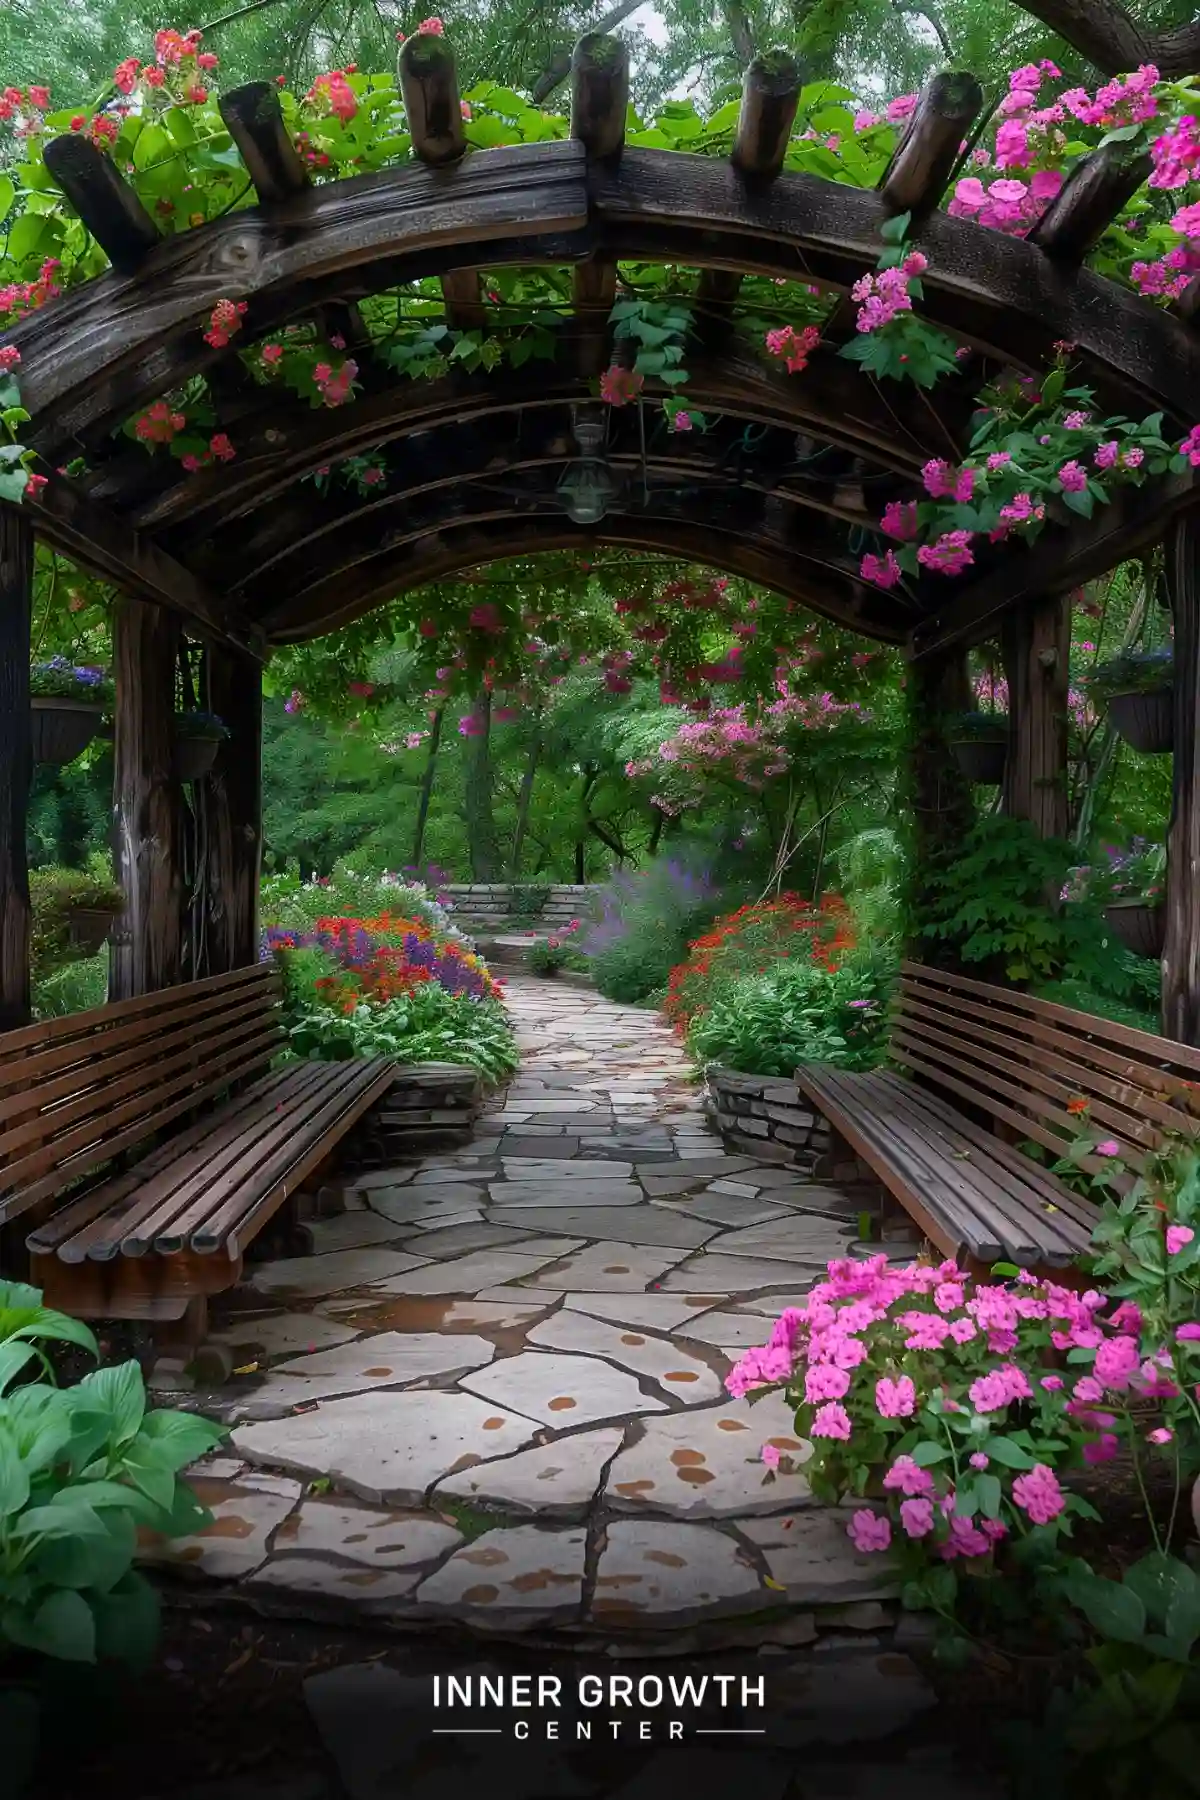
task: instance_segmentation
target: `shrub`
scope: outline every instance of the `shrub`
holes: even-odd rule
[[[520,1060],[506,1009],[496,1000],[451,993],[431,982],[402,997],[380,1004],[361,1002],[338,1008],[318,1002],[289,1014],[288,1036],[291,1049],[300,1057],[321,1060],[348,1060],[355,1057],[391,1056],[402,1062],[440,1061],[474,1068],[492,1085],[514,1074]]]
[[[329,1004],[344,1007],[359,1000],[379,1004],[409,993],[426,982],[436,983],[451,992],[498,999],[501,990],[481,957],[431,930],[421,921],[383,914],[376,918],[319,918],[314,931],[304,932],[272,928],[265,933],[265,952],[284,954],[300,949],[320,951],[330,963],[318,982]]]
[[[688,1034],[688,1050],[699,1063],[715,1062],[746,1073],[789,1078],[801,1062],[825,1062],[856,1069],[872,1067],[883,1055],[886,1033],[886,997],[896,968],[888,951],[871,950],[852,954],[838,967],[802,958],[774,963],[766,972],[723,983],[710,1005],[694,1015]]]
[[[581,927],[579,920],[571,922],[558,933],[546,939],[539,939],[529,946],[526,956],[527,966],[532,973],[541,976],[551,976],[564,969],[587,968],[586,959],[582,958],[574,948],[575,938]]]
[[[178,1474],[223,1438],[224,1429],[197,1415],[147,1408],[142,1375],[136,1361],[97,1370],[65,1390],[54,1385],[46,1343],[72,1342],[96,1356],[96,1341],[87,1326],[43,1306],[41,1291],[12,1281],[0,1283],[0,1659],[24,1658],[32,1676],[43,1659],[79,1664],[122,1662],[138,1667],[151,1658],[159,1636],[156,1592],[133,1565],[139,1527],[170,1537],[191,1533],[212,1522]],[[0,1691],[0,1720],[6,1775],[18,1791],[31,1771],[37,1736],[36,1697],[30,1686],[10,1685]],[[36,1362],[46,1379],[17,1383]]]
[[[1166,865],[1166,847],[1136,837],[1125,851],[1106,845],[1102,853],[1103,860],[1095,864],[1081,865],[1071,869],[1069,882],[1064,890],[1064,898],[1075,903],[1085,899],[1103,907],[1115,901],[1143,899],[1148,905],[1163,899]]]
[[[687,959],[671,970],[665,1009],[668,1018],[681,1030],[719,999],[724,987],[749,977],[769,975],[779,959],[801,959],[816,967],[832,968],[853,941],[848,912],[839,896],[825,896],[817,906],[797,894],[785,893],[773,901],[750,904],[716,921],[710,930],[691,942]]]
[[[111,707],[116,695],[112,680],[99,668],[73,665],[65,657],[57,656],[46,662],[31,665],[29,678],[31,697],[64,699]]]
[[[336,915],[369,918],[386,911],[422,921],[429,929],[469,949],[475,948],[469,938],[453,926],[448,907],[439,902],[425,883],[377,870],[363,871],[349,859],[338,861],[329,877],[304,882],[293,871],[264,876],[261,891],[261,915],[266,925],[303,932],[314,929],[319,918]]]
[[[70,914],[77,909],[119,912],[124,906],[123,892],[113,879],[105,857],[96,855],[86,870],[45,867],[30,871],[29,882],[31,905],[31,968],[35,982],[40,982],[65,964],[81,961],[92,953],[71,943]]]
[[[32,1004],[35,1017],[40,1020],[67,1016],[105,1005],[108,996],[109,962],[104,952],[64,964],[32,983]]]
[[[672,858],[660,858],[641,871],[615,876],[596,896],[596,915],[580,936],[579,951],[587,958],[598,989],[606,998],[633,1005],[666,988],[671,969],[683,957],[689,938],[714,919],[721,909],[721,896],[706,875]]]

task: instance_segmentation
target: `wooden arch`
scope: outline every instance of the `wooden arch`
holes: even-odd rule
[[[1138,417],[1160,410],[1180,433],[1200,419],[1200,355],[1192,322],[1200,286],[1171,315],[1083,266],[1087,255],[1148,171],[1118,143],[1085,157],[1028,240],[1014,240],[936,210],[983,99],[973,77],[942,74],[925,91],[875,192],[783,170],[801,83],[786,57],[751,65],[730,159],[626,147],[628,56],[614,39],[584,38],[574,53],[570,139],[466,154],[452,57],[439,39],[406,43],[398,67],[415,165],[313,187],[288,135],[274,88],[258,83],[223,97],[221,109],[259,203],[167,240],[113,164],[78,134],[47,145],[46,165],[113,267],[2,334],[18,351],[28,439],[53,475],[42,495],[0,512],[0,869],[0,1019],[19,1015],[28,980],[22,838],[28,767],[28,603],[33,532],[115,582],[128,597],[119,634],[118,811],[145,841],[171,838],[168,692],[172,637],[184,628],[207,644],[213,690],[250,745],[258,703],[257,666],[272,646],[318,635],[415,585],[507,555],[608,543],[704,560],[767,584],[861,633],[905,645],[932,670],[1010,617],[1030,690],[1061,653],[1045,622],[1067,589],[1158,538],[1195,502],[1191,475],[1121,495],[1088,522],[1057,518],[1035,545],[1000,546],[970,574],[877,591],[857,576],[865,532],[887,499],[915,493],[924,461],[963,454],[980,382],[1006,368],[1037,371],[1059,341],[1070,341],[1103,409]],[[837,353],[853,332],[853,308],[837,305],[803,376],[761,367],[736,340],[736,302],[745,275],[805,281],[842,296],[877,262],[882,224],[908,212],[928,264],[922,313],[962,343],[964,368],[929,395],[873,383]],[[637,415],[612,415],[609,450],[624,491],[598,529],[571,525],[554,495],[572,448],[570,407],[589,396],[612,353],[609,318],[624,264],[671,263],[692,273],[688,397],[710,416],[710,431],[682,444],[652,433],[643,452]],[[415,280],[439,279],[449,325],[484,328],[489,314],[479,271],[533,265],[561,271],[568,290],[551,361],[422,384],[396,376],[368,331],[359,304]],[[237,354],[294,322],[315,320],[360,363],[361,393],[350,406],[317,412],[254,381]],[[1171,962],[1182,1036],[1200,1036],[1200,899],[1180,885],[1200,850],[1200,764],[1193,707],[1177,731],[1177,816]],[[131,415],[200,375],[237,457],[192,475],[113,434]],[[329,463],[369,452],[387,471],[383,495],[317,494],[309,479]],[[1200,638],[1192,526],[1186,518],[1172,536],[1172,588],[1197,614],[1182,641]],[[254,843],[249,759],[224,796],[220,843]],[[247,302],[236,346],[214,349],[202,334],[219,299]],[[1020,778],[1034,795],[1051,783],[1026,757]],[[155,977],[180,957],[158,943]],[[761,454],[738,455],[751,427]]]

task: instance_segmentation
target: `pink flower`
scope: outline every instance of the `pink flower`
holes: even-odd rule
[[[1139,1364],[1139,1350],[1136,1339],[1124,1335],[1104,1340],[1097,1349],[1093,1367],[1096,1378],[1106,1389],[1118,1391],[1127,1389]]]
[[[1080,492],[1085,490],[1087,485],[1087,474],[1083,467],[1074,459],[1062,465],[1058,473],[1058,481],[1065,492]]]
[[[873,553],[865,553],[860,564],[860,574],[861,578],[885,589],[898,585],[902,577],[902,571],[893,551],[887,550],[881,558]]]
[[[1178,1327],[1175,1333],[1176,1341],[1181,1342],[1200,1342],[1200,1322],[1188,1322]]]
[[[886,1418],[901,1418],[911,1416],[915,1410],[916,1402],[915,1385],[910,1377],[903,1376],[895,1380],[885,1377],[878,1379],[875,1388],[875,1404],[880,1416]]]
[[[7,346],[0,350],[0,373],[8,373],[20,364],[21,358],[20,353],[15,346]]]
[[[919,95],[914,93],[897,97],[888,104],[886,111],[886,118],[888,123],[898,123],[907,118],[915,109],[919,99]]]
[[[932,1501],[924,1497],[905,1499],[900,1505],[900,1519],[905,1534],[911,1539],[918,1539],[924,1537],[933,1529],[934,1517]]]
[[[858,1551],[862,1553],[873,1553],[886,1551],[891,1545],[891,1527],[888,1518],[868,1508],[861,1508],[854,1513],[847,1527],[847,1534]]]
[[[692,431],[693,427],[690,415],[686,410],[680,409],[674,415],[672,425],[673,430],[677,433]]]
[[[443,36],[445,29],[444,24],[440,17],[433,16],[420,23],[417,28],[418,34]]]
[[[1147,1441],[1157,1445],[1164,1445],[1172,1441],[1174,1434],[1169,1428],[1159,1427],[1150,1431],[1147,1435]]]
[[[602,376],[600,382],[600,398],[613,407],[622,407],[638,397],[644,384],[644,376],[634,371],[625,369],[613,364]]]
[[[1083,1459],[1090,1465],[1098,1465],[1111,1460],[1117,1455],[1119,1448],[1119,1441],[1116,1435],[1110,1432],[1104,1432],[1096,1439],[1083,1446]]]
[[[1193,467],[1200,467],[1200,425],[1195,425],[1179,445],[1179,453],[1185,457]]]
[[[1167,1228],[1166,1235],[1166,1247],[1169,1255],[1175,1255],[1182,1251],[1194,1239],[1195,1233],[1189,1226],[1175,1225]]]
[[[810,1364],[806,1371],[805,1382],[805,1404],[818,1405],[829,1400],[838,1400],[844,1397],[851,1385],[851,1378],[848,1372],[831,1364]]]
[[[781,1460],[781,1450],[771,1442],[762,1444],[761,1457],[764,1464],[769,1470],[777,1470]]]
[[[1017,1477],[1013,1482],[1012,1493],[1014,1502],[1037,1524],[1048,1524],[1064,1510],[1065,1498],[1055,1473],[1047,1464],[1037,1464],[1033,1469]]]
[[[969,1459],[970,1466],[977,1471],[982,1471],[987,1469],[989,1465],[989,1459],[987,1455],[981,1451],[972,1453]]]
[[[1094,1148],[1095,1154],[1105,1158],[1113,1158],[1119,1156],[1121,1152],[1120,1144],[1115,1139],[1108,1139],[1097,1143]]]
[[[1117,462],[1119,454],[1119,443],[1115,440],[1111,440],[1097,447],[1094,456],[1095,465],[1101,469],[1108,469],[1113,467]]]
[[[1096,1403],[1103,1399],[1104,1390],[1100,1382],[1092,1376],[1084,1376],[1074,1385],[1073,1396],[1076,1400],[1087,1403]]]
[[[960,573],[975,561],[969,546],[972,534],[964,529],[944,533],[933,545],[922,545],[917,552],[918,562],[936,572],[951,576]]]
[[[899,1456],[885,1475],[883,1486],[890,1491],[898,1490],[908,1496],[925,1497],[932,1494],[934,1486],[933,1478],[928,1470],[915,1463],[910,1456]]]
[[[909,541],[916,536],[918,528],[916,501],[904,502],[891,501],[885,508],[880,523],[881,530],[888,536],[898,541]]]
[[[1051,1392],[1061,1390],[1064,1385],[1063,1377],[1056,1375],[1048,1375],[1041,1378],[1039,1384],[1043,1389]]]
[[[823,1437],[845,1441],[851,1437],[851,1421],[844,1407],[839,1402],[829,1402],[818,1409],[814,1415],[809,1432],[811,1438]]]

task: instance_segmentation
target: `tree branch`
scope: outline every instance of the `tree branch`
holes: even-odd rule
[[[921,3],[921,0],[892,0],[893,9],[899,13],[925,19],[937,36],[944,56],[950,62],[954,62],[954,49],[948,33],[941,19],[930,5]]]
[[[754,58],[756,51],[752,30],[743,0],[724,0],[723,8],[735,55],[740,68],[745,69]]]
[[[549,66],[531,87],[531,100],[536,105],[540,105],[570,74],[573,49],[559,51],[552,59]],[[619,0],[618,4],[613,7],[590,28],[589,35],[611,32],[640,7],[644,0]]]
[[[1200,72],[1200,22],[1161,32],[1146,32],[1116,0],[1016,0],[1021,10],[1041,20],[1108,76],[1132,71],[1142,64],[1153,63],[1164,78],[1173,79]]]

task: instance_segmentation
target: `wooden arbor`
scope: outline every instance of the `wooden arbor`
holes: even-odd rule
[[[317,637],[414,585],[506,555],[605,542],[701,559],[771,586],[856,631],[909,649],[915,679],[935,698],[957,690],[966,648],[1005,629],[1014,701],[1008,806],[1054,832],[1061,804],[1066,592],[1171,531],[1170,581],[1179,645],[1176,821],[1165,988],[1168,1028],[1191,1041],[1200,1031],[1200,910],[1190,873],[1200,855],[1197,746],[1196,554],[1190,477],[1123,494],[1089,522],[1057,523],[1033,546],[1002,546],[963,578],[926,577],[886,593],[859,579],[860,552],[886,501],[911,497],[929,457],[962,454],[979,383],[1006,368],[1033,371],[1066,339],[1105,409],[1135,417],[1162,410],[1179,435],[1200,417],[1200,361],[1187,305],[1175,318],[1083,267],[1085,257],[1146,171],[1111,145],[1082,162],[1029,240],[1013,240],[935,210],[982,97],[972,77],[940,75],[929,86],[875,192],[782,170],[799,94],[795,69],[777,56],[752,65],[730,160],[625,147],[629,64],[616,40],[590,37],[575,50],[570,140],[466,154],[451,55],[413,39],[401,52],[400,75],[415,164],[313,188],[285,129],[274,90],[260,83],[225,96],[221,110],[260,203],[166,240],[112,164],[79,135],[47,145],[46,165],[114,266],[5,334],[19,351],[28,438],[50,469],[80,457],[87,472],[53,479],[38,499],[0,513],[0,1019],[14,1024],[27,1012],[24,798],[29,758],[25,676],[32,533],[119,583],[126,597],[118,625],[117,846],[133,931],[115,959],[117,994],[148,992],[184,970],[177,790],[169,762],[170,667],[180,631],[204,642],[208,701],[235,725],[233,745],[202,794],[206,849],[193,885],[191,974],[238,966],[256,954],[258,667],[273,645]],[[926,396],[890,383],[886,394],[836,353],[854,319],[837,307],[802,379],[766,370],[736,338],[737,289],[747,274],[805,280],[842,293],[877,262],[880,225],[907,211],[928,261],[923,312],[966,347],[960,373]],[[557,481],[575,454],[571,416],[611,357],[609,314],[624,267],[649,260],[695,271],[688,393],[712,427],[685,440],[614,410],[607,451],[626,488],[598,526],[572,524],[557,498]],[[363,319],[362,301],[438,276],[448,323],[470,329],[489,317],[480,269],[531,265],[560,272],[571,302],[558,321],[554,361],[420,382],[396,378]],[[218,299],[246,302],[238,350],[305,319],[340,337],[360,365],[362,393],[352,404],[317,412],[253,381],[235,352],[210,346],[202,329]],[[191,378],[201,378],[236,460],[190,474],[112,434],[127,417]],[[380,492],[315,494],[307,476],[365,450],[387,470]],[[917,776],[934,836],[941,827],[945,746],[934,733]]]

